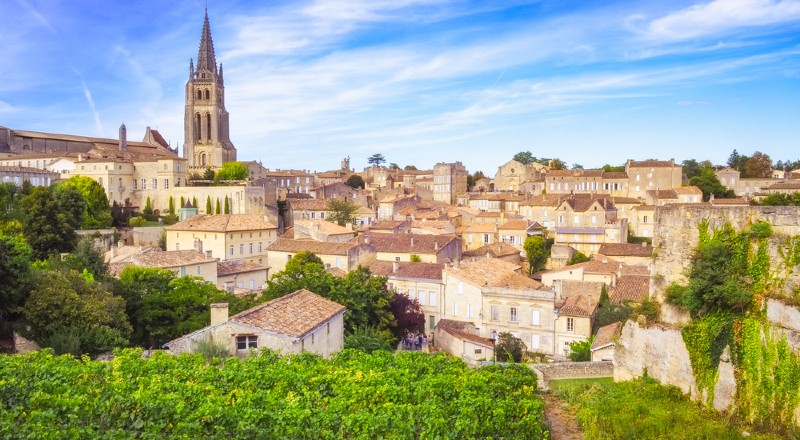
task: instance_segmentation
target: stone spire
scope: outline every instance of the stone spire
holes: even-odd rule
[[[201,75],[204,73],[211,74],[210,76],[206,76],[207,79],[216,79],[217,69],[214,48],[210,28],[208,13],[206,8],[199,49],[197,65],[197,73],[200,78],[205,78]]]

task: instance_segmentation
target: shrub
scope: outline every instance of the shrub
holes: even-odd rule
[[[225,358],[230,356],[230,351],[222,341],[215,341],[212,336],[204,339],[199,339],[192,342],[192,351],[201,354],[206,361],[210,362],[215,358],[220,359]]]

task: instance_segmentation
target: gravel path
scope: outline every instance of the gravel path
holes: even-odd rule
[[[545,410],[546,420],[550,427],[552,440],[583,440],[584,436],[573,413],[569,408],[567,404],[556,397],[553,394],[547,393],[542,395],[546,406]]]

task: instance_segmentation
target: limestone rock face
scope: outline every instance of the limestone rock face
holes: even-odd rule
[[[719,376],[714,391],[713,407],[718,411],[723,411],[728,409],[733,402],[736,391],[736,384],[734,374],[734,367],[731,359],[729,346],[726,346],[720,358],[718,369]]]
[[[648,375],[665,384],[671,384],[677,386],[685,393],[689,393],[693,396],[697,396],[697,389],[688,353],[683,340],[680,330],[657,324],[649,327],[643,327],[632,321],[628,321],[624,326],[616,346],[614,360],[614,381],[628,380],[642,376],[646,368]]]

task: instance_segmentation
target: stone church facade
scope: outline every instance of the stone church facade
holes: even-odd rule
[[[191,170],[199,170],[203,168],[220,168],[224,162],[236,161],[236,149],[229,137],[229,114],[225,108],[223,70],[221,65],[217,66],[208,15],[206,10],[199,48],[196,68],[190,59],[189,78],[186,84],[184,132],[184,155]]]

